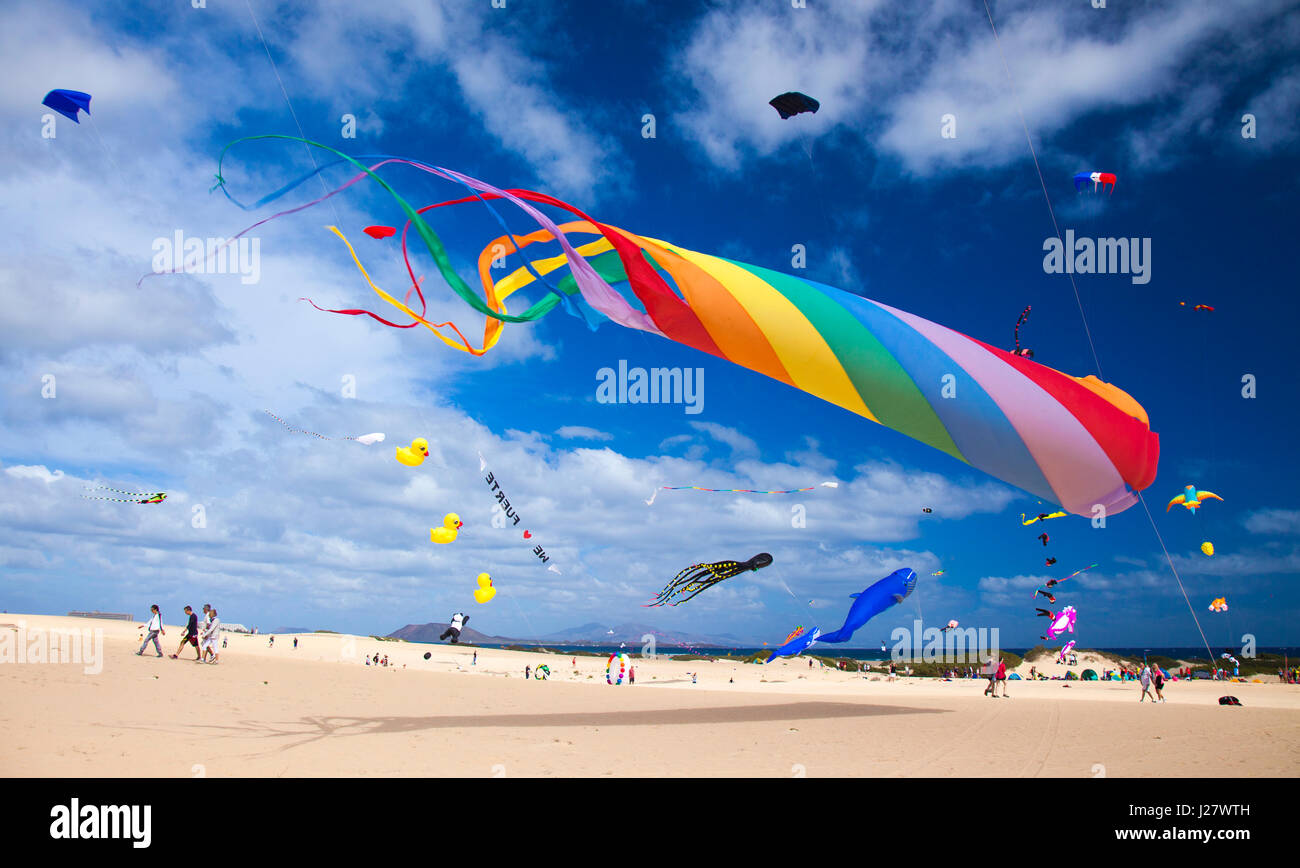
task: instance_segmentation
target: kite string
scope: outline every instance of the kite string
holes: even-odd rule
[[[1142,494],[1138,492],[1138,499],[1142,504],[1154,532],[1160,544],[1166,558],[1169,567],[1175,578],[1184,597],[1186,603],[1196,625],[1206,649],[1210,664],[1214,666],[1214,657],[1194,607],[1191,602],[1168,550]]]
[[[1025,133],[1027,142],[1040,183],[1053,225],[1054,231],[1064,250],[1064,242],[1045,181],[1020,104],[1015,86],[988,2],[983,1],[1009,86]],[[1146,512],[1152,528],[1164,552],[1168,565],[1176,580],[1183,595],[1213,664],[1213,656],[1201,625],[1162,537],[1142,494],[1138,492],[1138,497]],[[1099,378],[1104,377],[1074,276],[1071,272],[1069,278],[1098,373]]]
[[[86,115],[90,120],[92,128],[98,141],[100,146],[113,168],[119,178],[124,178],[123,174],[107,145],[104,138],[98,128],[97,123],[87,108]]]
[[[498,588],[512,603],[525,622],[532,637],[536,641],[540,641],[540,636],[537,635],[536,631],[524,611],[515,600],[514,596],[503,586]]]
[[[298,130],[300,138],[306,139],[305,133],[293,107],[286,88],[252,7],[251,0],[246,0],[246,5],[260,40],[262,44],[280,88],[291,116]],[[314,151],[309,145],[303,144],[315,168],[323,190],[328,194],[328,188],[324,180],[323,176],[319,175],[320,168],[315,156]],[[336,224],[342,223],[335,203],[331,200],[330,204],[335,214]]]
[[[1005,73],[1022,126],[1025,133],[1027,142],[1054,229],[1057,238],[1060,242],[1064,252],[1064,242],[1045,181],[1017,94],[1015,83],[1010,71],[987,0],[983,0]],[[1098,377],[1104,379],[1098,356],[1087,320],[1073,273],[1067,273],[1070,281],[1097,371]]]
[[[812,171],[814,185],[819,206],[828,233],[827,240],[833,238],[835,234],[826,206],[820,175],[813,160],[811,143],[803,130],[798,128],[797,132]]]

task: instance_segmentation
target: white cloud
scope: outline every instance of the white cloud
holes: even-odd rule
[[[64,474],[62,470],[51,471],[43,465],[30,466],[26,465],[16,465],[5,468],[5,473],[10,476],[22,479],[38,479],[48,484],[63,478]]]
[[[1300,133],[1300,69],[1294,69],[1276,77],[1263,92],[1248,100],[1242,108],[1241,114],[1252,113],[1256,118],[1256,139],[1245,139],[1240,136],[1240,126],[1233,124],[1233,139],[1244,148],[1249,148],[1257,143],[1267,152],[1293,145]]]
[[[580,439],[606,441],[613,440],[614,436],[609,433],[585,426],[563,426],[556,430],[556,435],[564,439]]]
[[[769,157],[785,146],[872,149],[915,176],[988,169],[1024,159],[1027,153],[1021,110],[1042,159],[1069,126],[1096,113],[1148,107],[1148,121],[1135,121],[1128,136],[1116,138],[1133,151],[1133,163],[1174,165],[1191,136],[1210,133],[1209,114],[1219,106],[1223,79],[1296,51],[1300,28],[1286,23],[1285,3],[1275,0],[1230,5],[1155,3],[1124,16],[1079,5],[1071,9],[1028,2],[997,3],[998,35],[1013,84],[1009,86],[999,50],[982,7],[954,1],[910,6],[874,2],[840,3],[801,10],[771,7],[765,13],[740,2],[718,4],[700,18],[668,72],[670,81],[694,88],[699,100],[677,120],[690,138],[717,167],[736,173],[751,160]],[[1295,85],[1283,80],[1257,98],[1280,141],[1294,140]],[[783,121],[765,105],[772,96],[790,89],[807,92],[822,101],[820,112]],[[1224,45],[1224,33],[1247,34],[1266,27],[1273,38],[1242,46]],[[1084,155],[1089,165],[1116,165],[1123,155],[1114,148]],[[941,136],[941,117],[956,115],[957,137]],[[1170,102],[1184,107],[1169,118],[1161,114]]]
[[[710,422],[689,422],[691,427],[706,434],[716,441],[730,447],[733,457],[756,456],[759,451],[757,443],[751,438],[734,428]]]
[[[1293,535],[1300,534],[1300,510],[1270,509],[1251,513],[1244,521],[1245,528],[1252,533],[1263,534]]]

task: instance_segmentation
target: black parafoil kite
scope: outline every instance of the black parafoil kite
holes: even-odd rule
[[[786,92],[770,100],[769,104],[778,111],[782,119],[787,119],[797,114],[808,112],[816,113],[820,106],[819,101],[805,94],[798,92]]]

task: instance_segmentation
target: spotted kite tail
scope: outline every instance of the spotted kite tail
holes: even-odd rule
[[[285,420],[273,413],[268,409],[264,409],[264,413],[277,421],[291,433],[302,433],[311,435],[323,440],[328,440],[333,439],[318,433],[298,428],[289,424]]]
[[[1016,356],[1021,354],[1019,334],[1020,329],[1026,320],[1031,310],[1031,306],[1027,305],[1019,317],[1014,330],[1015,350]]]

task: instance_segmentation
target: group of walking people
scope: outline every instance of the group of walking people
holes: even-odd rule
[[[169,656],[177,660],[188,644],[194,648],[197,662],[215,664],[219,662],[220,651],[217,645],[217,640],[221,626],[217,611],[205,602],[203,606],[204,617],[201,625],[198,616],[188,604],[183,608],[187,618],[186,631],[182,636],[176,652]],[[159,605],[154,604],[150,606],[151,616],[147,624],[140,627],[146,633],[136,656],[142,656],[151,641],[159,658],[164,656],[160,646],[159,636],[165,636]],[[226,644],[223,637],[222,648]]]

